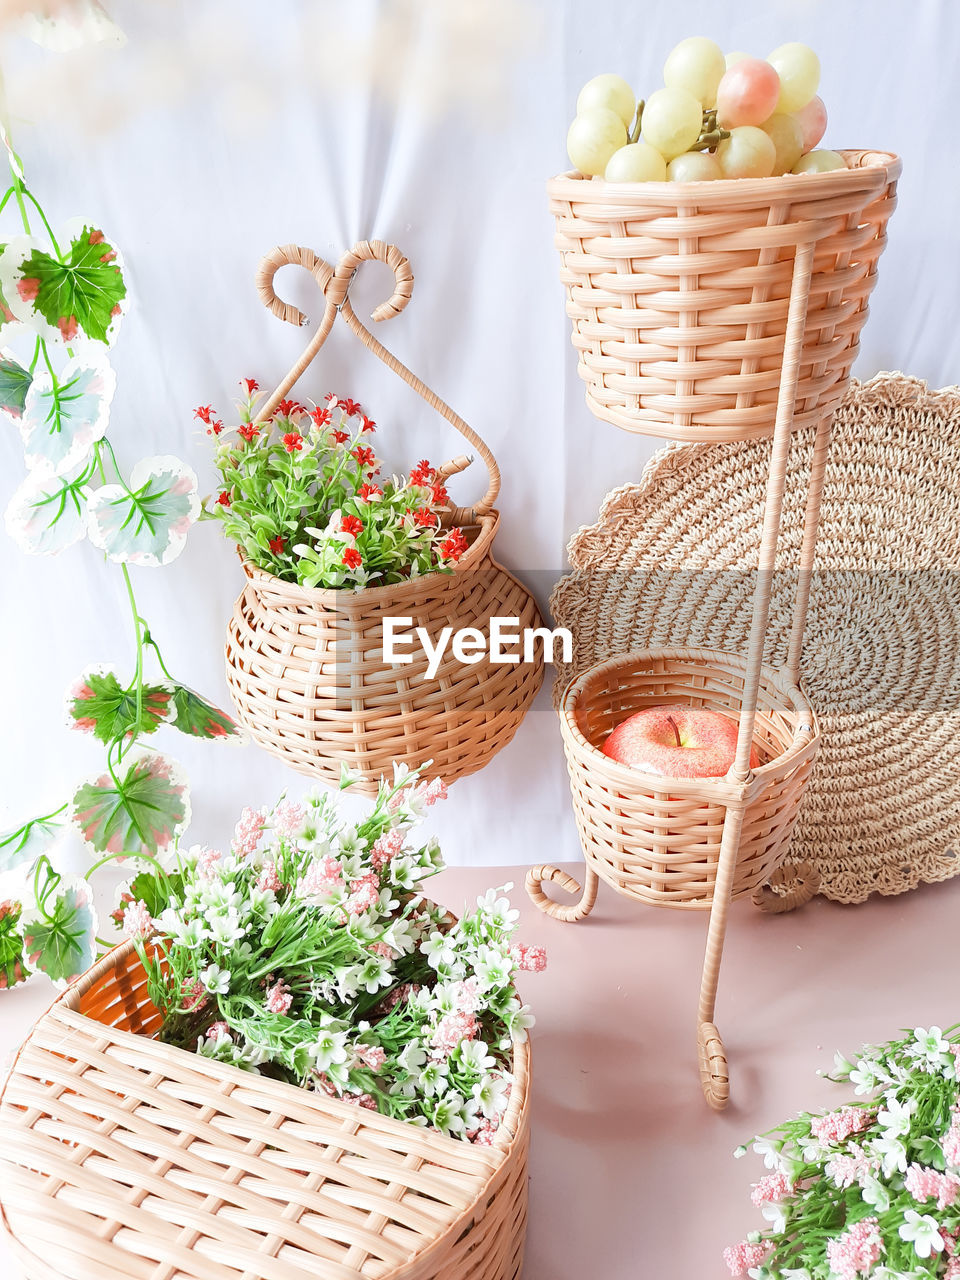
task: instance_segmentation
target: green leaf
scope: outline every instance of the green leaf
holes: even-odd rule
[[[218,738],[236,738],[241,739],[245,736],[232,718],[186,686],[175,684],[173,688],[173,725],[182,732],[191,736],[209,739]]]
[[[28,370],[24,368],[8,353],[0,353],[0,409],[16,419],[22,415],[27,394],[32,383],[32,376]],[[5,302],[0,292],[0,314],[4,312]]]
[[[116,386],[115,373],[103,357],[93,360],[70,360],[55,382],[49,373],[38,374],[27,393],[20,428],[28,467],[63,474],[88,460],[93,443],[103,438],[107,429],[109,410]]]
[[[0,903],[0,990],[12,988],[23,982],[28,975],[25,962],[23,939],[19,927],[22,911],[21,903],[8,900]]]
[[[57,328],[66,343],[75,338],[78,328],[89,338],[107,343],[113,320],[120,314],[120,304],[126,295],[126,288],[114,248],[106,241],[100,229],[84,226],[82,232],[72,240],[63,263],[41,249],[33,249],[20,268],[20,289],[22,297],[34,291],[33,308],[49,324]]]
[[[154,566],[166,564],[176,557],[183,548],[188,530],[200,512],[196,474],[180,460],[172,455],[144,458],[133,468],[128,487],[117,484],[106,485],[94,492],[88,504],[90,540],[115,561]]]
[[[21,927],[27,962],[31,970],[45,973],[58,985],[65,985],[85,971],[93,962],[96,952],[97,917],[93,908],[90,887],[81,877],[63,876],[52,893],[40,904],[22,912]]]
[[[179,872],[169,872],[165,881],[152,871],[142,871],[125,888],[134,900],[142,901],[152,917],[157,918],[175,897],[178,902],[181,897],[183,885],[183,874]]]
[[[152,857],[172,844],[189,822],[190,810],[187,781],[180,767],[171,758],[152,752],[139,755],[116,780],[108,773],[81,784],[73,798],[71,818],[87,843],[99,854],[111,853],[119,857],[146,855]]]
[[[0,836],[0,872],[5,872],[19,866],[25,866],[31,864],[43,853],[49,852],[50,847],[56,842],[66,827],[66,816],[59,818],[44,818],[31,820],[18,829]]]
[[[151,734],[170,715],[171,690],[163,685],[144,685],[141,691],[141,704],[138,712],[136,690],[123,687],[113,672],[100,667],[86,669],[70,688],[67,695],[67,712],[72,727],[91,734],[104,743],[110,743],[130,734]]]

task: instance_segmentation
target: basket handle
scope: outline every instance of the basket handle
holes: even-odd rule
[[[311,363],[329,335],[338,312],[361,342],[420,395],[423,400],[447,420],[481,455],[489,475],[489,485],[483,498],[471,508],[454,508],[446,517],[451,523],[468,523],[490,512],[500,489],[500,472],[494,456],[483,439],[438,396],[375,338],[355,314],[347,293],[362,261],[381,260],[394,271],[395,287],[391,297],[375,307],[372,318],[377,322],[399,315],[411,297],[414,279],[408,260],[397,247],[377,240],[360,242],[342,256],[335,269],[308,248],[296,245],[279,246],[262,258],[254,280],[262,303],[283,321],[303,327],[308,321],[299,309],[279,298],[273,287],[274,276],[282,265],[300,265],[314,276],[324,296],[325,306],[318,328],[304,352],[260,410],[256,421],[266,420]],[[464,470],[470,461],[462,456],[443,464],[438,470],[443,477]]]

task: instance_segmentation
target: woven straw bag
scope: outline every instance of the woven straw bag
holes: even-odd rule
[[[802,669],[804,691],[818,711],[823,743],[795,829],[789,860],[813,865],[824,895],[841,902],[860,902],[873,892],[895,894],[958,874],[960,864],[960,594],[957,589],[960,539],[960,390],[935,390],[901,374],[882,374],[866,383],[853,383],[833,422],[833,445],[827,465]],[[650,461],[639,484],[626,485],[607,496],[596,524],[579,530],[568,547],[571,569],[550,598],[555,621],[573,633],[573,662],[559,668],[554,691],[557,706],[567,685],[598,664],[648,646],[697,646],[745,655],[750,619],[770,451],[765,441],[728,445],[667,447]],[[783,664],[788,650],[800,552],[803,502],[813,458],[813,432],[796,436],[784,506],[784,533],[773,591],[766,655],[773,667]]]
[[[410,298],[413,279],[407,259],[394,247],[377,241],[359,243],[333,268],[307,249],[296,246],[279,247],[261,261],[257,281],[260,298],[278,317],[296,325],[306,322],[300,312],[276,297],[272,283],[279,266],[297,263],[312,272],[323,293],[326,307],[318,329],[304,354],[260,411],[258,421],[268,417],[318,353],[338,313],[358,338],[463,435],[482,457],[490,476],[488,491],[474,506],[447,511],[443,522],[461,527],[471,546],[450,573],[435,573],[402,583],[351,591],[309,589],[279,579],[243,560],[246,582],[228,626],[225,652],[227,681],[240,720],[259,744],[299,771],[337,783],[344,764],[361,777],[356,788],[371,794],[396,761],[414,768],[432,760],[431,772],[448,783],[481,769],[512,738],[543,682],[542,652],[530,662],[494,663],[487,655],[467,666],[447,649],[434,676],[427,675],[428,657],[414,644],[408,664],[392,665],[382,659],[384,617],[411,617],[413,628],[424,627],[435,642],[442,628],[475,628],[489,639],[491,617],[516,618],[521,631],[543,625],[533,596],[495,559],[494,544],[499,517],[494,507],[501,475],[489,448],[461,418],[378,342],[354,314],[347,291],[360,262],[375,259],[389,264],[396,276],[395,294],[373,312],[375,321],[398,315]],[[460,456],[438,469],[443,478],[464,470],[470,459]]]
[[[514,1045],[514,1082],[507,1113],[491,1147],[474,1145],[151,1040],[160,1018],[147,996],[145,973],[130,941],[110,953],[67,990],[37,1022],[14,1062],[0,1099],[4,1140],[0,1153],[0,1223],[26,1280],[425,1280],[519,1280],[526,1223],[529,1058],[527,1043]]]

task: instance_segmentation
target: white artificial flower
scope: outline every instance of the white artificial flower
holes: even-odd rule
[[[921,1214],[909,1208],[905,1213],[905,1219],[899,1228],[900,1238],[913,1243],[916,1254],[921,1258],[928,1258],[934,1253],[939,1253],[944,1247],[944,1237],[939,1233],[937,1221],[929,1214]]]
[[[786,1229],[787,1219],[787,1210],[783,1203],[775,1202],[767,1202],[761,1206],[761,1213],[770,1225],[770,1229],[777,1234],[783,1233]]]
[[[474,968],[477,977],[484,988],[497,988],[510,986],[513,974],[513,961],[511,957],[493,947],[485,946],[478,951],[475,959]]]
[[[473,1101],[486,1119],[492,1120],[500,1117],[506,1109],[510,1080],[499,1073],[488,1073],[474,1085],[471,1092]]]
[[[495,1058],[490,1055],[488,1045],[481,1039],[461,1041],[457,1051],[459,1058],[464,1070],[477,1074],[486,1072],[495,1065]]]
[[[409,1041],[398,1055],[397,1062],[401,1069],[412,1075],[416,1075],[427,1061],[427,1053],[417,1041]]]
[[[362,967],[356,963],[355,965],[344,966],[334,971],[333,980],[336,994],[341,1001],[346,1002],[353,1000],[359,992],[362,973]],[[329,991],[330,984],[323,984]],[[329,997],[325,997],[329,1001]]]
[[[842,1078],[846,1078],[850,1075],[853,1065],[842,1053],[836,1051],[834,1057],[834,1073]]]
[[[365,961],[361,967],[359,982],[364,991],[369,994],[376,994],[380,989],[388,987],[392,984],[393,978],[390,964],[385,958],[378,955],[370,955]]]
[[[249,890],[248,903],[249,910],[254,913],[258,912],[262,914],[265,920],[269,920],[276,913],[279,908],[275,892],[269,889],[261,889],[254,884]]]
[[[861,1186],[861,1197],[865,1203],[877,1209],[878,1213],[883,1213],[889,1208],[890,1202],[889,1192],[884,1184],[872,1174],[866,1173],[861,1176],[860,1182]]]
[[[905,1145],[899,1138],[891,1136],[884,1136],[873,1140],[870,1149],[872,1154],[881,1157],[883,1173],[886,1177],[890,1177],[895,1171],[906,1172],[907,1166],[907,1154]]]
[[[426,941],[421,942],[420,951],[431,967],[438,970],[442,967],[448,967],[453,964],[456,958],[455,948],[448,935],[435,930]]]
[[[408,892],[414,889],[420,882],[420,866],[410,857],[401,855],[393,858],[388,865],[388,874],[391,885],[403,891]]]
[[[432,1115],[433,1124],[443,1133],[449,1136],[460,1136],[466,1131],[465,1100],[461,1094],[451,1090],[441,1099],[437,1102]]]
[[[447,1063],[439,1060],[431,1060],[421,1070],[419,1083],[426,1097],[431,1097],[439,1094],[441,1090],[445,1088],[447,1083],[448,1069]]]
[[[758,1155],[762,1157],[765,1167],[772,1170],[779,1170],[780,1160],[780,1151],[783,1144],[766,1137],[756,1137],[752,1145],[752,1150]]]
[[[413,927],[408,920],[397,919],[384,931],[382,940],[396,952],[402,955],[412,954],[416,948],[416,944]]]
[[[510,1009],[505,1019],[515,1041],[524,1042],[527,1037],[527,1031],[534,1026],[536,1020],[529,1005],[523,1004],[515,1011]]]
[[[347,1056],[346,1042],[349,1032],[334,1029],[336,1024],[332,1023],[322,1029],[316,1040],[309,1050],[311,1058],[317,1071],[329,1074],[336,1065],[345,1063]]]
[[[850,1082],[855,1085],[855,1094],[860,1095],[872,1094],[883,1081],[878,1072],[878,1064],[868,1059],[859,1059],[855,1068],[850,1071],[849,1076]]]
[[[914,1030],[914,1044],[910,1045],[907,1050],[908,1054],[924,1062],[931,1067],[938,1068],[948,1064],[952,1059],[953,1055],[949,1052],[950,1044],[943,1036],[941,1028],[937,1026],[931,1026],[928,1031],[919,1027]]]
[[[228,948],[243,938],[246,931],[245,927],[235,910],[231,909],[221,913],[208,915],[206,921],[210,939],[217,945]]]
[[[485,918],[488,926],[494,929],[510,931],[519,919],[519,911],[511,907],[509,899],[497,896],[501,891],[508,892],[514,887],[511,881],[496,889],[490,889],[482,896],[477,898],[477,906]]]
[[[199,977],[205,988],[210,994],[227,994],[230,989],[230,971],[223,970],[216,964],[211,964],[201,971]]]
[[[826,1149],[814,1135],[811,1134],[797,1138],[797,1148],[804,1163],[817,1163],[822,1160],[826,1153]],[[775,1164],[767,1167],[777,1167]]]
[[[172,907],[167,907],[155,921],[159,928],[176,944],[193,950],[202,943],[207,935],[201,919],[195,917],[190,920],[185,920],[180,912]]]
[[[395,897],[391,888],[386,886],[381,888],[378,895],[379,901],[379,914],[382,916],[388,916],[398,909],[400,905],[399,899]]]
[[[877,1121],[888,1137],[897,1137],[909,1134],[911,1118],[917,1107],[917,1098],[911,1098],[902,1104],[892,1094],[885,1097],[886,1107],[880,1110],[877,1117]]]

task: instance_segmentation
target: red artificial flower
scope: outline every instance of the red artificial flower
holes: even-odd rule
[[[194,417],[210,425],[214,414],[214,410],[210,404],[205,406],[199,406],[194,412]]]
[[[219,436],[223,430],[223,421],[218,420],[210,424],[207,433],[209,435]]]
[[[460,529],[453,529],[449,538],[442,543],[440,550],[443,557],[457,562],[468,547],[468,544]]]
[[[295,413],[302,413],[306,410],[297,401],[288,399],[282,399],[274,412],[279,416],[284,418],[288,418]]]
[[[330,392],[323,396],[325,400],[329,402],[338,400],[334,393]]]
[[[350,438],[348,432],[336,429],[331,432],[331,439],[336,443],[344,443]]]
[[[217,498],[217,503],[223,506],[230,506],[230,496],[228,490],[223,490]]]
[[[303,441],[303,436],[298,432],[290,432],[283,435],[283,444],[288,453],[293,453],[302,449]]]
[[[364,414],[362,421],[361,432],[374,432],[376,429],[376,422]]]
[[[447,489],[441,484],[436,484],[432,486],[432,499],[434,504],[443,506],[449,502],[449,495]]]
[[[410,475],[410,483],[417,485],[424,485],[432,482],[436,474],[435,468],[425,459],[420,461]]]
[[[357,517],[353,515],[345,515],[341,521],[341,529],[352,536],[356,536],[362,532],[364,527],[363,522]]]
[[[241,380],[241,385],[245,387],[248,395],[251,395],[259,390],[259,384],[255,379],[247,378]]]
[[[240,426],[238,429],[239,434],[245,441],[252,442],[259,434],[259,428],[252,423],[248,423]]]
[[[436,527],[439,523],[439,517],[433,512],[427,509],[423,509],[415,512],[414,517],[414,524],[420,527]]]
[[[375,498],[383,497],[383,493],[382,489],[375,485],[364,483],[360,488],[358,492],[358,496],[360,500],[367,502],[371,501]]]
[[[351,547],[345,550],[342,560],[343,565],[351,569],[359,568],[362,563],[362,556],[355,548]]]
[[[348,416],[355,416],[362,413],[361,405],[354,400],[349,398],[339,402],[342,410]]]
[[[283,537],[279,536],[269,540],[268,546],[271,552],[276,555],[280,555],[285,550],[285,541]]]
[[[375,461],[375,454],[373,449],[368,447],[359,446],[350,452],[356,460],[360,467],[370,467]]]
[[[318,406],[309,414],[315,424],[319,428],[330,423],[332,419],[332,412],[330,408],[321,408]]]

